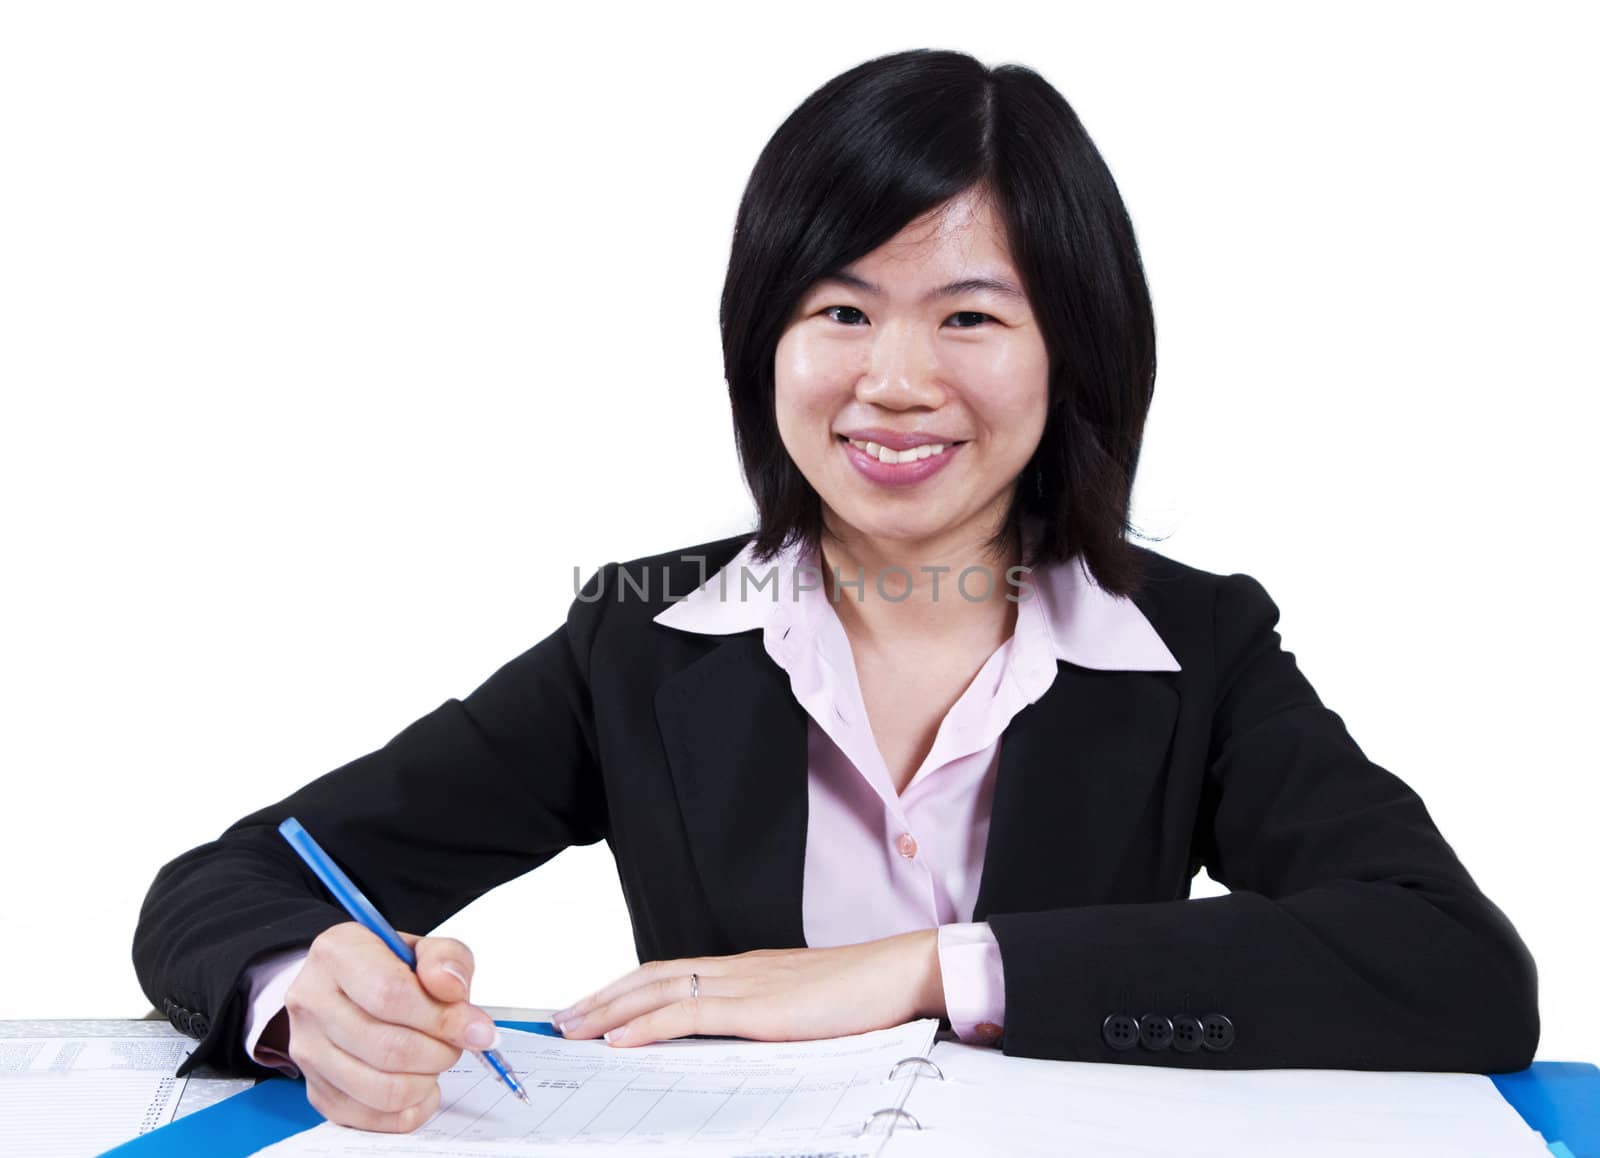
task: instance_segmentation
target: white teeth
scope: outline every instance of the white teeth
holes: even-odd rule
[[[850,443],[886,464],[895,464],[915,461],[942,453],[948,444],[929,444],[902,451],[897,451],[874,442],[849,439]]]

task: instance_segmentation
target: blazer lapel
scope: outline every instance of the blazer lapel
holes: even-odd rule
[[[1181,701],[1173,676],[1181,666],[1134,603],[1101,592],[1081,565],[1048,569],[1031,614],[1044,618],[1017,636],[1037,661],[1041,647],[1056,675],[1038,699],[1017,712],[1003,732],[985,858],[973,920],[982,922],[990,912],[1018,912],[1147,898],[1162,867],[1149,842],[1160,838],[1166,771]],[[808,821],[807,712],[791,691],[789,674],[768,653],[764,633],[778,630],[772,604],[722,596],[714,578],[655,618],[670,627],[723,637],[714,648],[661,684],[654,705],[693,860],[709,906],[734,950],[804,946],[802,896]],[[792,552],[780,559],[780,567],[796,563]]]
[[[1052,684],[1043,696],[1017,713],[1003,734],[983,870],[973,920],[984,921],[991,912],[1025,912],[1134,899],[1157,863],[1149,845],[1159,832],[1162,791],[1181,698],[1168,672],[1093,670],[1062,661]]]
[[[807,715],[790,691],[787,675],[765,652],[760,631],[729,637],[657,689],[655,709],[693,858],[710,907],[737,951],[804,946],[802,894],[808,812]]]
[[[1168,672],[1090,670],[1063,661],[1047,694],[1015,715],[1002,738],[989,834],[974,920],[983,921],[991,912],[1024,912],[1135,899],[1146,892],[1154,861],[1148,843],[1159,833],[1165,776],[1181,699]],[[690,846],[708,903],[734,951],[805,946],[802,895],[808,812],[806,713],[789,691],[786,674],[766,655],[759,631],[731,637],[661,686],[656,695],[657,717]]]

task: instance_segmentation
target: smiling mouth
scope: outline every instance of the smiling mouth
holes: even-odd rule
[[[845,435],[838,435],[839,440],[855,447],[884,464],[891,465],[914,462],[940,455],[952,447],[961,445],[964,440],[948,443],[931,443],[902,451],[898,451],[874,442],[851,439]]]

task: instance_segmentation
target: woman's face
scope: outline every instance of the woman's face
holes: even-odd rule
[[[777,346],[775,372],[777,422],[783,443],[801,472],[820,495],[830,533],[932,548],[990,535],[1003,518],[1012,488],[1042,437],[1047,411],[1048,354],[995,214],[980,194],[968,193],[913,222],[890,241],[806,291]],[[944,447],[939,453],[888,454],[881,447],[896,451],[927,444]]]

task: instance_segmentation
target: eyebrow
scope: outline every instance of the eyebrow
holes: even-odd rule
[[[1026,294],[1009,279],[990,277],[972,277],[951,282],[933,289],[924,294],[921,300],[923,304],[942,298],[973,292],[987,291],[1022,302],[1026,302]],[[875,296],[882,296],[882,289],[872,282],[845,271],[837,271],[819,278],[817,284],[836,283],[855,288]]]

